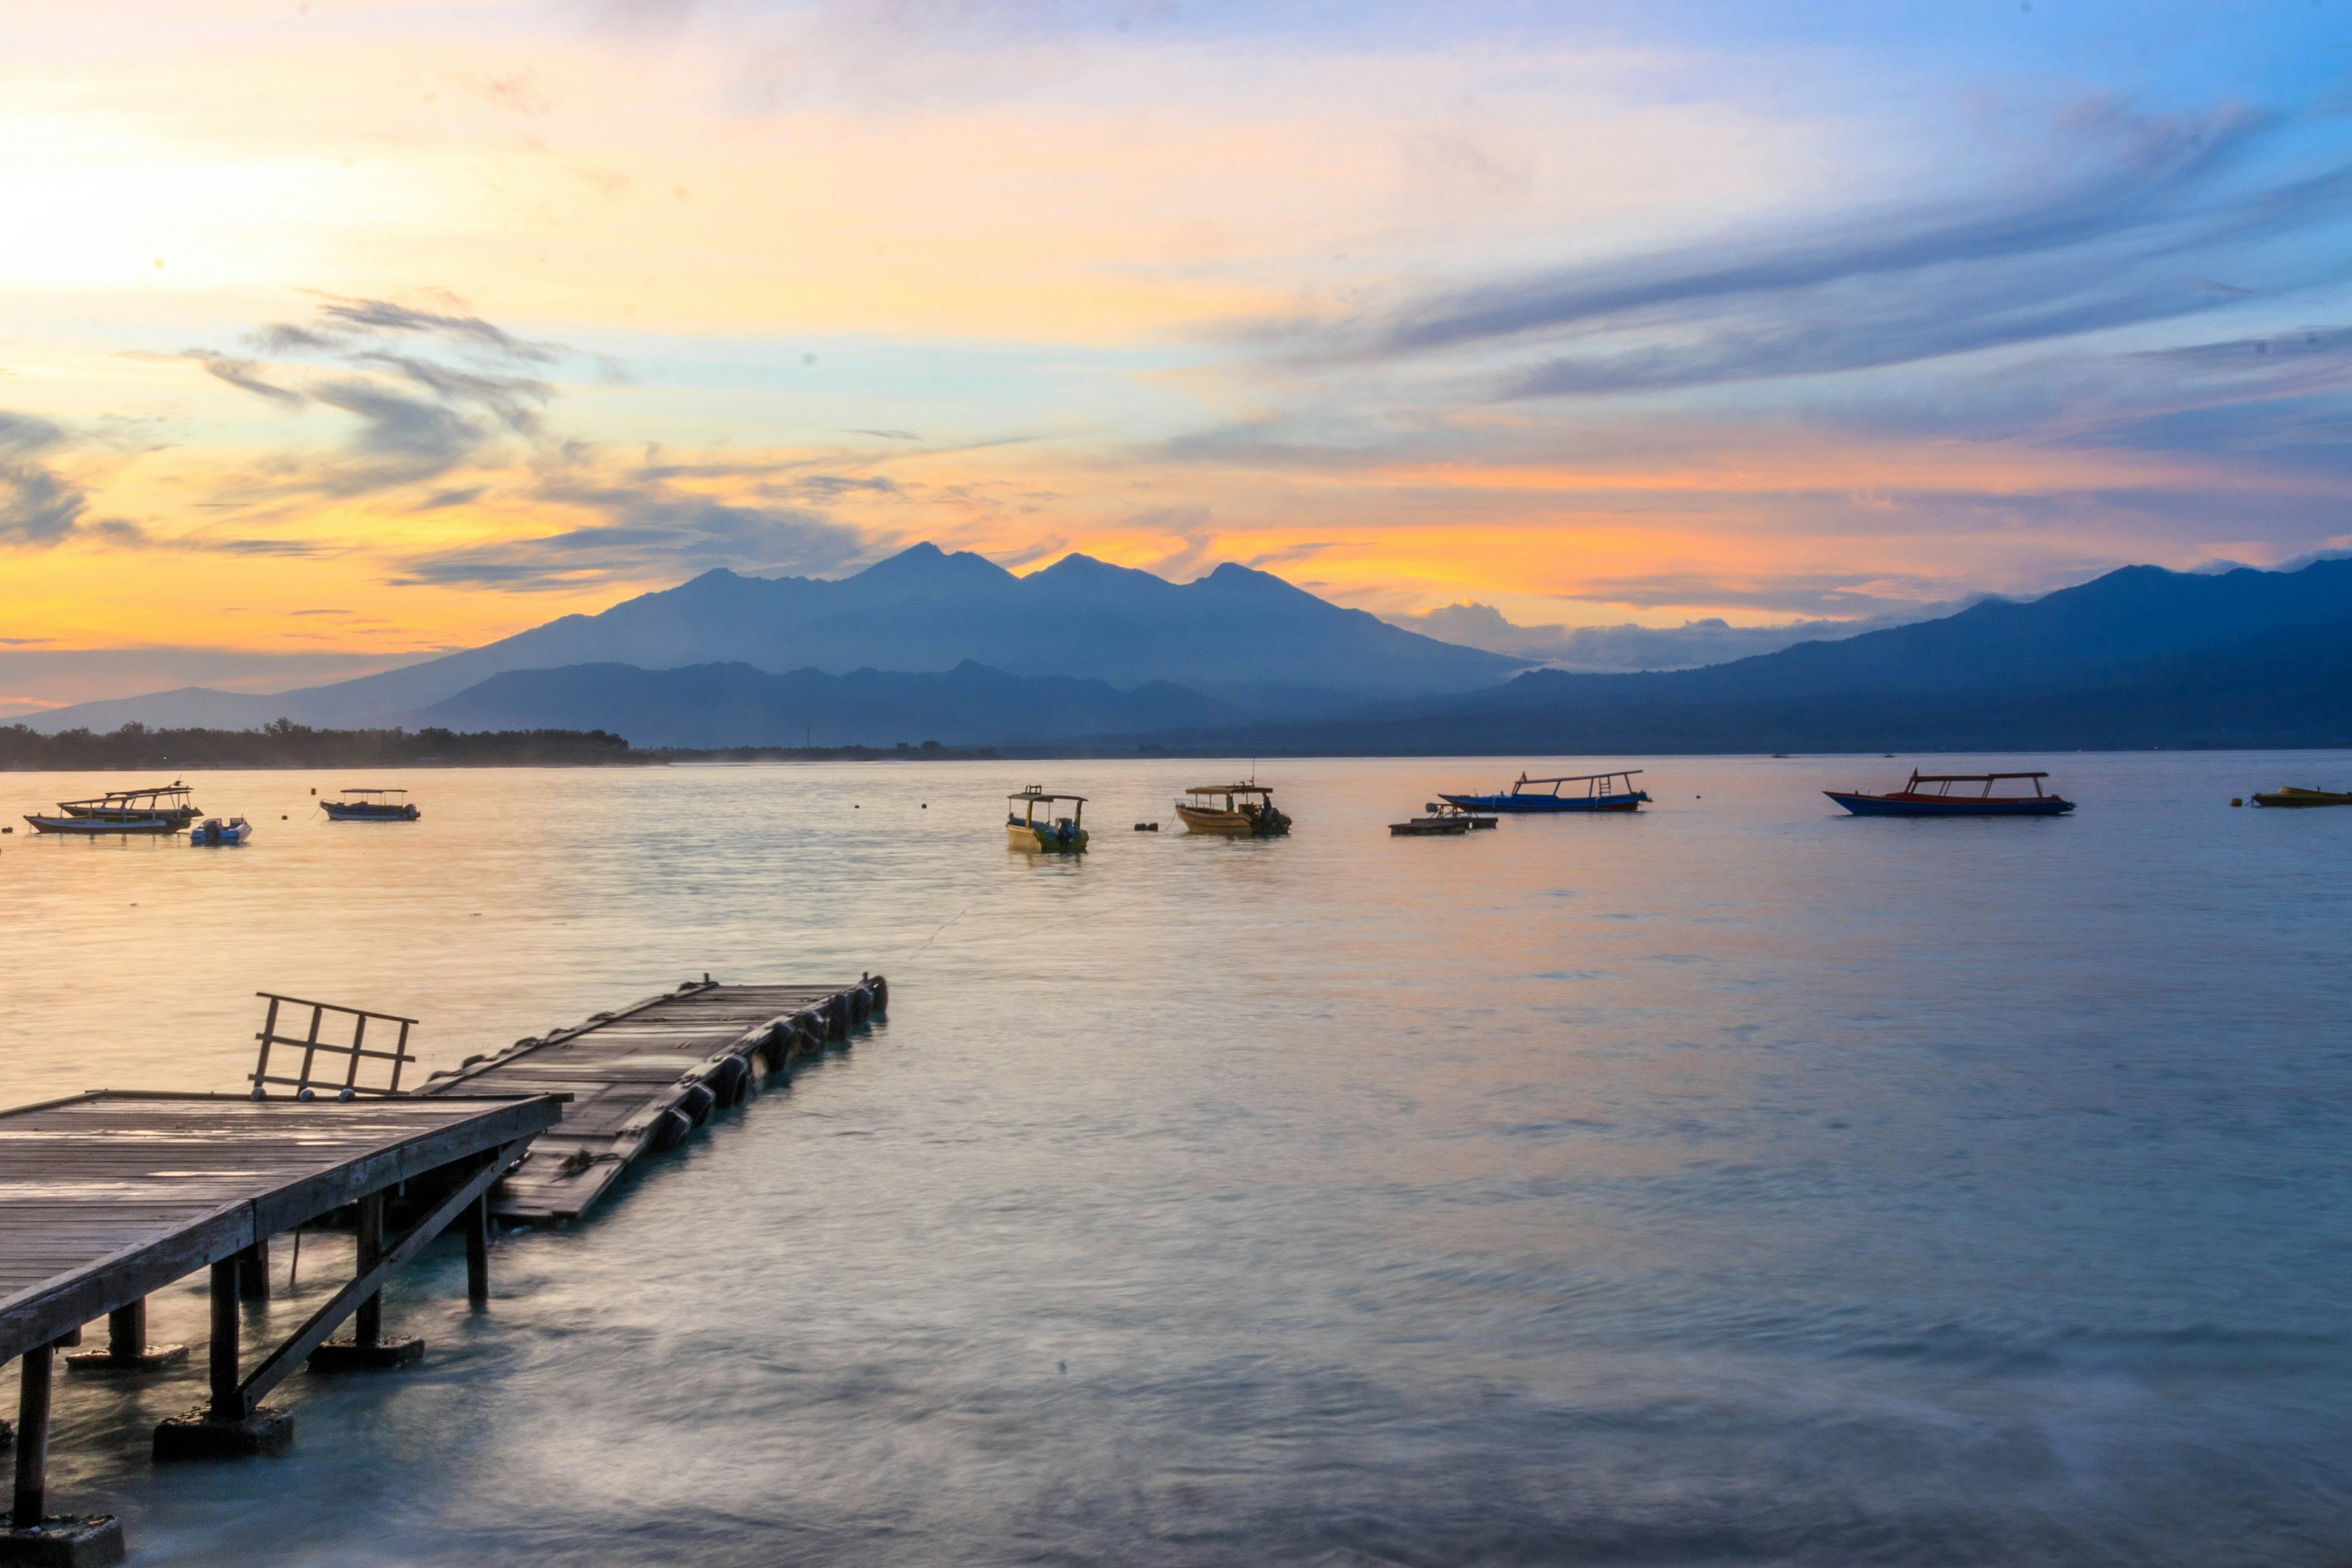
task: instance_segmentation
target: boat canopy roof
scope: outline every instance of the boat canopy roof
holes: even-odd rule
[[[175,780],[172,784],[138,789],[131,789],[110,792],[100,796],[68,802],[61,802],[60,805],[100,805],[140,800],[152,800],[164,795],[186,795],[192,793],[191,787]]]
[[[1530,778],[1523,773],[1517,783],[1523,784],[1554,784],[1581,782],[1588,783],[1620,778],[1631,778],[1645,770],[1631,769],[1585,775],[1576,775],[1555,778]]]
[[[341,793],[346,795],[404,795],[408,792],[404,789],[384,788],[364,788],[352,787],[343,789]]]
[[[1914,770],[1912,783],[1988,783],[2009,779],[2042,779],[2050,776],[2046,771],[1995,773],[1978,774],[1935,775],[1921,773]]]
[[[1066,800],[1083,804],[1087,797],[1075,795],[1044,791],[1041,786],[1031,784],[1022,791],[1007,795],[1008,800],[1040,802],[1049,802],[1058,800]]]
[[[1270,796],[1272,788],[1255,784],[1232,784],[1214,785],[1191,786],[1186,789],[1185,794],[1195,795],[1257,795]]]

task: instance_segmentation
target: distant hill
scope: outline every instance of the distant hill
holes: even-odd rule
[[[736,662],[761,670],[946,672],[970,659],[1017,676],[1066,676],[1128,688],[1171,680],[1255,712],[1327,711],[1367,699],[1465,690],[1499,681],[1528,661],[1436,641],[1329,603],[1269,574],[1230,563],[1184,585],[1076,554],[1024,578],[971,553],[949,554],[926,542],[842,580],[748,577],[716,569],[673,588],[628,600],[595,616],[571,616],[476,649],[349,681],[264,697],[194,689],[59,709],[30,721],[45,731],[79,725],[109,730],[122,723],[256,725],[281,716],[310,724],[353,725],[395,721],[508,671],[600,664],[665,669]]]
[[[637,747],[843,746],[1046,741],[1079,734],[1208,725],[1233,721],[1235,710],[1181,687],[1152,682],[1123,693],[1103,681],[1060,676],[1019,677],[968,661],[945,673],[888,673],[867,669],[835,676],[814,668],[772,675],[742,663],[708,664],[655,671],[610,663],[502,673],[420,712],[415,721],[451,729],[595,729],[625,735]]]
[[[1643,700],[1557,704],[1484,699],[1412,714],[1303,725],[1232,727],[1138,738],[1166,750],[1220,754],[1608,755],[1743,752],[2352,747],[2352,618],[2332,624],[2270,628],[2184,653],[2110,664],[2071,680],[2002,688],[1899,694],[1850,691],[1760,699]]]
[[[1695,669],[1632,675],[1587,675],[1539,669],[1444,707],[1392,704],[1388,711],[1513,711],[1658,704],[1679,705],[1790,699],[2016,689],[2069,683],[2141,660],[2187,653],[2270,629],[2352,619],[2352,560],[2322,561],[2289,574],[2241,569],[2216,575],[2175,573],[2153,566],[2126,567],[2028,603],[1989,600],[1948,616]]]

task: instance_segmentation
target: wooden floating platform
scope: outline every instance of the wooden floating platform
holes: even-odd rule
[[[637,1160],[672,1148],[717,1109],[738,1102],[762,1079],[848,1042],[855,1031],[887,1008],[887,985],[881,976],[866,976],[855,984],[737,986],[699,980],[540,1038],[529,1038],[431,1079],[417,1096],[559,1093],[571,1096],[559,1125],[537,1138],[526,1157],[491,1193],[491,1212],[512,1224],[560,1225],[584,1215]]]

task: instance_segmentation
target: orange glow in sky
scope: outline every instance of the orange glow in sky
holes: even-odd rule
[[[1479,600],[1522,622],[1764,622],[2062,584],[2126,562],[2278,561],[2338,535],[2347,475],[2277,432],[2311,427],[2340,393],[2318,230],[2242,241],[2223,220],[2334,150],[2327,125],[2252,114],[2223,86],[2128,92],[2060,18],[2025,58],[1991,35],[1913,41],[1756,32],[1734,12],[1708,34],[1499,20],[1433,31],[1417,9],[1370,6],[1343,30],[1316,12],[765,4],[707,8],[132,3],[30,12],[0,68],[0,629],[16,647],[193,647],[388,658],[477,644],[710,569],[839,575],[922,539],[1031,570],[1073,550],[1184,578],[1234,559],[1383,614]],[[2269,103],[2296,102],[2294,68],[2238,59]]]

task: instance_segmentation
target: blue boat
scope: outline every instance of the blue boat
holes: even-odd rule
[[[2042,790],[2040,781],[2049,776],[2045,772],[1999,773],[1978,775],[1927,775],[1915,772],[1903,790],[1882,795],[1855,792],[1822,792],[1853,815],[1919,817],[1978,816],[2056,816],[2074,810],[2075,803]],[[2033,781],[2034,795],[1994,796],[1991,792],[1995,782],[2015,779]],[[1981,792],[1972,795],[1952,795],[1952,784],[1982,784]],[[1931,793],[1921,785],[1941,786]]]
[[[1519,813],[1591,812],[1633,812],[1652,797],[1633,784],[1633,777],[1643,770],[1623,770],[1605,773],[1532,780],[1523,773],[1508,793],[1482,795],[1441,794],[1441,800],[1472,811]],[[1580,784],[1587,786],[1581,794],[1564,787]]]

